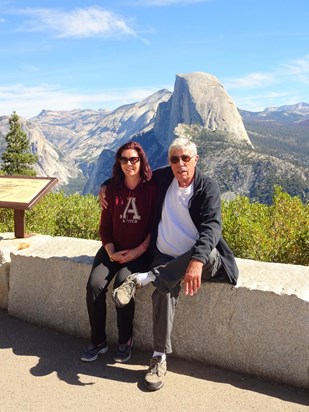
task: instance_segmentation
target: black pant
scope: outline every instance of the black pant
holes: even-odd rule
[[[147,255],[144,254],[135,260],[122,265],[116,262],[111,262],[103,245],[96,254],[88,281],[87,286],[87,292],[86,299],[91,331],[91,342],[94,346],[106,341],[106,294],[111,280],[116,276],[113,288],[118,287],[131,273],[140,272],[145,272],[148,268],[148,263]],[[135,307],[135,302],[132,298],[128,305],[122,308],[116,307],[117,313],[118,340],[120,345],[126,343],[133,336],[133,323]]]

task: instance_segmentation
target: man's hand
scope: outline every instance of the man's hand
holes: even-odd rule
[[[192,296],[197,293],[197,292],[201,285],[201,279],[203,264],[202,262],[198,260],[192,259],[189,263],[189,264],[186,270],[185,276],[183,281],[184,283],[184,287],[185,295],[189,295]]]
[[[99,196],[99,201],[102,209],[107,209],[108,205],[108,202],[106,200],[106,196],[105,194],[107,186],[101,186],[98,196]]]

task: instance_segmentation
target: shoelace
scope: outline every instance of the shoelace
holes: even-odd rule
[[[160,363],[159,361],[155,359],[151,359],[150,364],[150,371],[148,371],[152,374],[156,374],[160,372],[159,369]]]
[[[134,280],[131,280],[130,283],[127,284],[127,285],[130,289],[129,295],[130,293],[131,295],[131,291],[135,289],[135,284]]]

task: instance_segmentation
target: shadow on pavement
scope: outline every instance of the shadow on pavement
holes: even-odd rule
[[[18,356],[30,356],[38,358],[37,364],[28,371],[35,377],[48,375],[55,372],[60,380],[64,381],[68,384],[82,386],[94,384],[90,383],[83,383],[80,379],[80,375],[84,375],[123,382],[136,383],[139,389],[144,391],[142,380],[144,373],[147,368],[150,354],[138,351],[133,352],[133,356],[128,363],[123,365],[114,363],[113,359],[114,347],[110,348],[109,352],[94,362],[86,363],[79,361],[79,356],[88,344],[86,340],[70,336],[11,317],[5,312],[0,310],[0,349],[11,348],[14,354]],[[218,368],[195,362],[169,357],[168,362],[168,370],[177,374],[185,375],[204,380],[227,384],[246,390],[253,391],[283,400],[309,406],[309,393],[304,389],[297,388]]]

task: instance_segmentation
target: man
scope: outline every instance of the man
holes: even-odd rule
[[[169,161],[169,166],[154,171],[154,177],[159,187],[158,202],[154,218],[154,228],[151,235],[150,250],[153,254],[152,270],[148,272],[133,274],[118,288],[114,290],[113,295],[116,305],[125,306],[135,294],[137,288],[152,282],[156,285],[152,296],[153,312],[153,338],[154,350],[149,369],[144,378],[144,384],[150,390],[154,391],[162,388],[167,368],[166,355],[172,353],[171,335],[176,305],[183,280],[185,294],[192,296],[198,292],[202,281],[225,281],[236,285],[238,274],[238,269],[232,252],[222,237],[221,216],[221,202],[219,189],[217,183],[212,179],[202,174],[197,166],[198,158],[196,146],[192,141],[182,138],[176,138],[171,144],[168,151]]]

